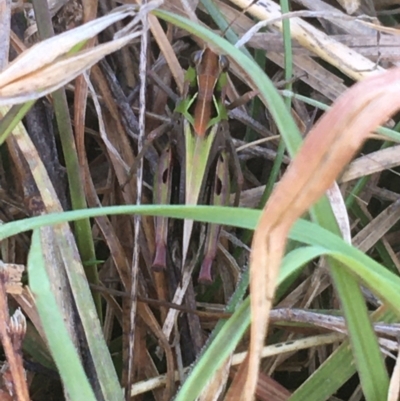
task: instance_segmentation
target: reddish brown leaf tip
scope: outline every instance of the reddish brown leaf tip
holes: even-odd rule
[[[166,269],[166,248],[165,243],[161,242],[163,243],[157,243],[156,246],[156,251],[152,266],[153,270],[158,272],[162,271]]]
[[[213,258],[207,257],[203,260],[198,279],[199,283],[208,285],[213,283],[213,279],[211,273]]]

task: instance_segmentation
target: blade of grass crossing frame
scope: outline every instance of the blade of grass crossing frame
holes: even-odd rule
[[[261,211],[249,209],[225,207],[197,206],[190,207],[165,205],[157,206],[115,206],[57,213],[29,218],[0,225],[0,240],[47,225],[54,225],[64,222],[99,216],[110,215],[139,213],[145,215],[163,216],[173,218],[190,218],[198,221],[232,226],[247,229],[254,229]],[[348,270],[362,279],[365,284],[387,304],[400,319],[400,278],[360,251],[345,242],[341,238],[319,226],[315,224],[299,219],[295,224],[290,233],[289,238],[303,243],[325,248],[327,253],[334,252],[333,256],[346,265]]]

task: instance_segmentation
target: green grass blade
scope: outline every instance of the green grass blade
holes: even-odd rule
[[[135,214],[157,216],[161,216],[182,219],[192,219],[202,222],[220,224],[250,229],[254,229],[260,215],[260,211],[256,210],[242,208],[238,213],[239,208],[228,207],[206,206],[166,205],[144,205],[140,206],[130,205],[115,206],[69,211],[32,217],[11,222],[0,225],[0,240],[24,232],[47,225],[54,225],[63,222],[67,222],[87,218],[109,215],[124,215]]]
[[[369,317],[364,298],[357,280],[348,272],[343,269],[344,265],[332,258],[327,258],[329,264],[331,268],[331,275],[334,281],[346,319],[346,324],[350,337],[350,343],[352,347],[354,360],[355,360],[363,392],[366,399],[377,401],[385,399],[388,393],[389,379],[386,369],[381,351]]]
[[[348,271],[343,266],[339,259],[335,258],[326,258],[330,268],[330,272],[344,313],[352,347],[354,358],[365,398],[369,401],[378,401],[386,397],[389,385],[389,379],[377,338],[370,323],[369,315],[366,304],[359,285],[359,281]],[[341,235],[327,198],[323,198],[311,209],[315,219],[321,226],[331,231],[339,237]]]
[[[4,117],[0,120],[0,145],[4,143],[8,136],[20,122],[36,101],[31,101],[25,103],[21,105],[15,105],[10,108],[6,107],[1,107],[0,111]]]
[[[67,270],[68,280],[72,289],[77,311],[81,320],[94,369],[105,401],[121,401],[124,399],[118,377],[115,371],[111,356],[104,338],[101,326],[96,311],[94,301],[91,295],[90,288],[87,280],[81,267],[81,261],[76,259],[73,246],[71,246],[68,236],[63,236],[62,228],[58,232],[56,227],[57,240],[63,259],[70,261]]]
[[[189,401],[196,400],[199,395],[207,383],[230,354],[238,343],[249,326],[250,322],[249,303],[247,298],[238,308],[234,314],[220,330],[217,336],[200,359],[191,373],[177,394],[175,401]]]
[[[4,224],[0,228],[0,240],[27,231],[47,225],[53,225],[78,219],[117,214],[135,214],[160,216],[183,219],[187,218],[203,222],[232,226],[247,229],[255,229],[261,211],[251,209],[226,207],[206,206],[149,205],[138,206],[132,205],[125,206],[115,206],[49,214],[25,219]],[[360,251],[348,244],[339,237],[322,228],[314,223],[299,219],[290,232],[289,238],[309,245],[322,247],[329,254],[348,266],[350,272],[355,275],[392,308],[395,313],[400,317],[400,278]]]
[[[96,401],[92,388],[90,386],[78,355],[68,334],[64,322],[61,317],[62,315],[58,308],[55,298],[51,290],[43,259],[39,231],[35,230],[32,237],[32,242],[28,260],[28,264],[29,284],[35,299],[37,308],[50,349],[66,390],[71,400],[79,400]]]

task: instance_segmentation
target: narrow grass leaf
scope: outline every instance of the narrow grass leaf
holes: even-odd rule
[[[31,247],[28,258],[28,265],[29,285],[33,293],[49,346],[66,390],[71,400],[75,400],[84,399],[90,401],[96,401],[92,388],[90,386],[76,350],[67,332],[64,322],[61,317],[61,313],[58,309],[56,301],[50,288],[50,284],[46,273],[40,240],[40,233],[36,229],[33,234]]]

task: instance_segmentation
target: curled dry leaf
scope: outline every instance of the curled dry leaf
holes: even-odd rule
[[[49,64],[53,62],[58,58],[66,54],[76,45],[93,37],[105,29],[112,24],[128,16],[127,9],[122,11],[109,14],[105,16],[92,21],[77,28],[68,31],[43,41],[34,45],[29,49],[19,55],[0,75],[0,86],[1,88],[12,82],[17,80],[24,76],[34,73]]]
[[[268,318],[275,292],[276,283],[288,233],[294,222],[314,203],[319,199],[332,184],[345,166],[353,157],[371,131],[384,122],[394,113],[400,109],[400,69],[396,68],[370,77],[356,84],[339,98],[330,110],[320,120],[306,138],[303,145],[272,194],[263,211],[253,238],[250,267],[251,313],[252,318],[250,347],[247,357],[229,391],[227,399],[237,400],[237,394],[242,394],[241,400],[252,400],[257,382],[261,352],[268,327]]]
[[[121,48],[134,38],[139,36],[141,32],[132,30],[148,12],[158,6],[160,2],[151,2],[142,7],[134,6],[123,6],[103,17],[96,19],[81,26],[36,44],[16,58],[0,75],[0,106],[21,103],[41,97],[61,87],[92,66],[106,55]],[[84,44],[88,39],[92,38],[112,24],[130,16],[134,17],[130,25],[130,30],[124,30],[124,35],[117,35],[112,41],[73,54],[74,47]]]
[[[125,45],[135,37],[141,36],[139,31],[126,37],[77,53],[72,56],[66,56],[59,59],[45,67],[6,85],[0,88],[0,106],[21,103],[44,96],[56,90],[66,84],[99,61],[106,55],[119,49]]]

